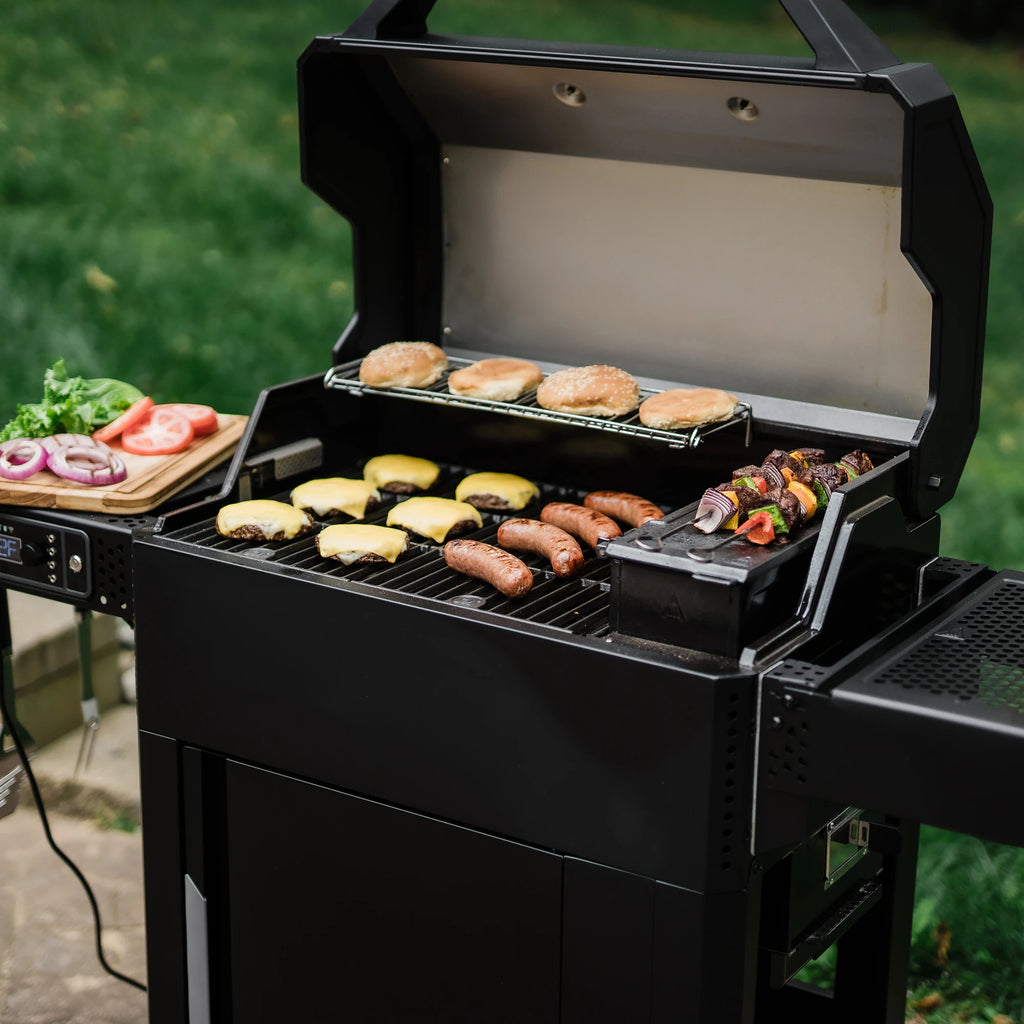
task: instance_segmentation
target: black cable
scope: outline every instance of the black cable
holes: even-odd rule
[[[3,686],[0,684],[0,715],[5,723],[9,724],[9,731],[29,783],[48,844],[56,854],[69,868],[80,882],[88,898],[93,915],[97,957],[102,967],[114,977],[144,992],[148,990],[146,985],[114,969],[106,960],[102,946],[102,927],[99,908],[91,887],[81,871],[56,843],[52,835],[37,782],[30,766],[28,755],[20,736],[17,722],[9,712]]]

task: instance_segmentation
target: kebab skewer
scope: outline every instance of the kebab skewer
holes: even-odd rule
[[[772,452],[760,466],[748,465],[735,471],[731,482],[706,490],[700,502],[693,525],[708,535],[720,529],[731,530],[753,543],[763,545],[788,537],[789,533],[812,519],[819,508],[826,507],[835,489],[874,467],[870,457],[858,448],[833,463],[826,462],[822,449],[803,448],[788,452],[778,449]]]

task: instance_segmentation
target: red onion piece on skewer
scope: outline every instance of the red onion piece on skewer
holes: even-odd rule
[[[706,533],[713,533],[723,525],[736,514],[737,508],[726,494],[710,487],[702,497],[698,507],[694,525],[699,530]]]

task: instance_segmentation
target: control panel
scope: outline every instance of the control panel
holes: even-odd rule
[[[68,526],[44,522],[0,512],[0,586],[39,593],[46,596],[87,599],[92,589],[92,574],[89,539],[85,532]]]

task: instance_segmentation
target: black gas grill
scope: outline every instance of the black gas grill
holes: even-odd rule
[[[346,34],[315,39],[299,63],[303,180],[354,225],[356,315],[334,347],[327,373],[264,390],[219,494],[163,516],[133,543],[152,1022],[289,1020],[555,1022],[902,1021],[919,820],[1024,845],[1024,834],[990,780],[1021,761],[1019,576],[940,557],[937,510],[954,492],[977,424],[991,208],[954,99],[931,66],[902,64],[840,3],[782,1],[816,53],[809,61],[431,35],[428,0],[377,0]],[[535,557],[531,594],[515,601],[446,567],[438,545],[417,543],[391,567],[343,567],[319,557],[313,542],[243,544],[216,533],[215,514],[226,501],[286,496],[306,478],[360,475],[366,459],[395,451],[430,458],[443,468],[433,494],[448,496],[468,471],[515,472],[540,484],[541,504],[607,488],[643,494],[668,514],[589,553],[580,576],[560,581]],[[531,358],[545,371],[606,361],[636,374],[645,393],[701,383],[733,390],[742,402],[731,422],[685,431],[650,431],[636,420],[550,414],[530,398],[507,404],[453,397],[446,388],[378,390],[358,382],[360,360],[376,346],[410,338],[443,344],[454,367],[488,354]],[[878,468],[839,488],[823,514],[785,545],[717,547],[691,524],[699,494],[771,449],[867,450]],[[835,990],[821,993],[793,981],[801,966],[833,944],[839,948]],[[492,542],[503,514],[487,513],[475,538]],[[922,766],[941,755],[945,788]],[[395,496],[368,518],[382,523]]]

